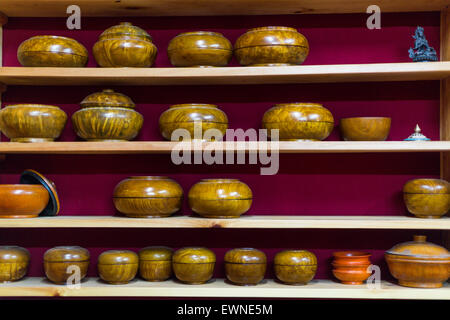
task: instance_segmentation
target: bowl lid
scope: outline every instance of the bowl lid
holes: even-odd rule
[[[26,262],[30,261],[30,254],[28,250],[22,247],[16,246],[0,246],[0,263]]]
[[[315,255],[311,252],[306,250],[283,250],[285,251],[278,252],[275,256],[274,260],[274,264],[279,265],[295,265],[297,266],[301,265],[306,266],[310,266],[317,265],[317,259]]]
[[[253,200],[253,194],[250,188],[247,184],[243,182],[238,179],[201,179],[200,181],[193,185],[189,191],[188,197],[193,199],[212,200],[222,200],[226,201],[231,200]],[[208,192],[204,192],[207,187]]]
[[[139,260],[144,261],[171,261],[174,250],[168,247],[164,246],[151,246],[143,248],[139,252]]]
[[[216,261],[216,257],[213,251],[207,248],[201,247],[185,247],[180,249],[175,252],[172,258],[173,262],[178,263],[212,263]]]
[[[89,55],[87,50],[81,43],[74,39],[68,37],[51,35],[37,35],[39,36],[34,36],[22,42],[18,48],[18,52],[43,52],[60,53],[76,55],[88,58],[88,54]]]
[[[139,259],[138,255],[134,252],[129,250],[110,250],[103,252],[98,258],[98,264],[108,265],[127,264],[133,264],[138,263]]]
[[[291,103],[284,103],[276,104],[271,108],[264,113],[262,123],[268,123],[275,122],[279,123],[295,121],[303,121],[322,122],[326,122],[334,124],[334,118],[331,112],[321,104],[317,103],[301,102],[293,102]],[[284,116],[287,112],[290,116]]]
[[[310,48],[307,39],[300,33],[295,28],[279,26],[268,26],[266,27],[261,27],[250,29],[236,40],[234,48],[236,50],[249,47],[262,46],[278,46],[297,47]]]
[[[403,190],[404,193],[437,194],[450,194],[450,184],[446,180],[438,179],[414,179],[410,180],[404,185]]]
[[[34,184],[42,185],[49,193],[49,201],[47,205],[44,209],[39,215],[42,216],[55,216],[59,214],[60,208],[60,204],[59,197],[57,193],[55,184],[37,171],[30,169],[26,169],[21,175],[20,180],[20,184]]]
[[[135,38],[147,41],[152,43],[152,37],[143,29],[139,27],[135,26],[129,22],[122,22],[119,24],[108,28],[99,36],[99,40],[103,40],[112,38],[121,37],[126,37]]]
[[[193,31],[189,32],[185,32],[181,33],[176,36],[170,41],[167,49],[169,52],[175,50],[184,50],[189,48],[202,49],[208,48],[209,49],[221,50],[232,51],[233,49],[231,42],[220,33],[216,32],[206,31]],[[192,38],[188,41],[183,41],[182,46],[177,41],[182,38],[187,39]]]
[[[111,89],[105,89],[101,92],[98,92],[91,94],[84,98],[80,104],[82,108],[105,107],[114,107],[131,108],[135,108],[134,102],[127,96],[121,93],[116,92]]]
[[[175,181],[167,177],[159,176],[132,176],[118,183],[113,192],[113,197],[116,198],[181,198],[183,195],[183,188]]]
[[[450,254],[448,250],[443,247],[426,241],[426,236],[422,235],[416,235],[413,237],[413,241],[404,242],[396,245],[386,252],[386,254],[397,256],[409,257],[414,258],[421,259],[450,260]]]
[[[230,250],[225,254],[224,261],[229,263],[252,264],[265,264],[267,261],[266,255],[261,251],[257,249],[251,248],[237,248]]]
[[[46,251],[44,255],[44,261],[51,262],[59,262],[80,261],[88,261],[90,258],[90,254],[88,250],[79,246],[57,246]]]

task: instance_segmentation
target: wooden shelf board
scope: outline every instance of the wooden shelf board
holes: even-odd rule
[[[238,298],[318,298],[341,299],[419,299],[450,300],[450,286],[446,283],[443,288],[433,289],[405,288],[382,280],[380,289],[370,289],[365,285],[345,285],[328,280],[314,280],[304,286],[291,286],[278,283],[272,280],[267,280],[263,283],[256,286],[243,287],[226,283],[223,279],[216,279],[209,283],[195,286],[183,284],[172,280],[161,282],[148,282],[141,280],[136,280],[124,285],[109,285],[96,278],[89,278],[81,284],[80,289],[72,289],[64,285],[55,285],[42,278],[27,278],[20,281],[6,284],[0,284],[0,296],[7,297],[137,297],[204,297],[223,298],[227,297]]]
[[[233,84],[237,85],[250,84],[316,83],[392,81],[441,80],[450,76],[450,62],[430,62],[414,63],[409,63],[355,64],[335,65],[316,65],[269,67],[229,67],[207,68],[42,68],[4,67],[0,68],[0,82],[10,85],[54,85],[58,86],[83,85],[218,85]]]
[[[399,216],[273,216],[244,216],[237,219],[210,219],[188,216],[176,216],[165,218],[146,219],[109,216],[69,216],[43,217],[23,219],[0,219],[0,228],[260,228],[283,229],[419,229],[450,230],[450,217],[444,217],[440,219],[421,219],[413,217]]]
[[[280,0],[272,1],[250,0],[155,0],[151,1],[145,0],[124,0],[120,1],[100,0],[37,0],[33,1],[25,0],[1,0],[0,5],[0,10],[12,17],[67,17],[66,9],[69,5],[76,4],[80,6],[83,16],[117,16],[121,17],[128,16],[196,16],[227,15],[256,15],[318,13],[365,13],[368,6],[375,4],[381,7],[382,12],[436,11],[440,10],[450,3],[446,0],[416,0],[412,1],[372,0]]]

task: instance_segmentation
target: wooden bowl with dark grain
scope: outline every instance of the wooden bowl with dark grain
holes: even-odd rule
[[[17,246],[0,246],[0,282],[5,283],[19,280],[23,278],[27,273],[30,260],[30,254],[28,250],[24,248]]]
[[[317,258],[313,253],[306,250],[284,250],[276,254],[274,260],[274,269],[276,277],[285,284],[296,285],[305,285],[314,278],[317,270]]]
[[[224,259],[226,278],[234,284],[245,286],[256,285],[263,280],[266,272],[267,264],[267,260],[266,256],[262,251],[252,248],[237,248],[228,251],[225,255]]]
[[[339,125],[342,138],[346,141],[385,141],[388,137],[390,131],[391,123],[391,118],[385,117],[354,117],[352,118],[342,118]]]
[[[178,280],[187,284],[203,284],[211,280],[214,270],[216,259],[214,252],[206,248],[200,247],[184,247],[175,252],[172,258],[172,264],[174,273]]]
[[[129,250],[109,250],[104,252],[98,257],[98,261],[97,266],[99,275],[102,280],[110,284],[125,284],[129,282],[134,279],[138,271],[139,263],[139,259],[138,255],[134,252]]]
[[[144,280],[153,282],[160,281],[164,281],[168,279],[172,276],[172,261],[173,249],[167,247],[161,246],[152,246],[143,248],[139,252],[139,271],[140,275]]]
[[[46,251],[43,258],[44,262],[44,270],[47,278],[51,281],[57,284],[66,284],[69,277],[79,271],[80,276],[80,280],[86,276],[90,261],[90,255],[87,249],[77,246],[57,246]]]

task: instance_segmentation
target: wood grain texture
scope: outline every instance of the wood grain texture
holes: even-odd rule
[[[99,256],[97,265],[98,273],[101,279],[106,282],[110,284],[125,284],[134,279],[138,271],[139,263],[139,259],[137,254],[132,251],[128,250],[109,250],[105,251]]]
[[[42,212],[49,202],[49,193],[42,185],[22,184],[14,184],[12,185],[4,184],[0,186],[0,218],[30,218],[37,217]]]
[[[274,272],[276,277],[285,284],[298,285],[305,285],[313,279],[317,270],[317,257],[313,253],[306,250],[284,250],[276,254],[274,258]]]
[[[25,276],[27,272],[29,264],[30,258],[30,254],[28,250],[24,248],[16,246],[0,246],[0,282],[2,283],[19,280]]]
[[[255,285],[261,282],[264,278],[267,266],[267,257],[262,251],[252,248],[237,248],[228,251],[225,255],[224,258],[225,273],[228,280],[237,285]]]
[[[172,263],[173,271],[177,279],[184,283],[191,284],[204,284],[212,278],[214,270],[216,258],[214,252],[209,249],[201,247],[185,247],[177,250],[172,257]]]
[[[391,118],[385,117],[358,117],[356,118],[344,118],[340,119],[339,127],[343,140],[348,141],[385,141],[388,137],[391,125]]]
[[[167,247],[161,246],[152,246],[143,248],[139,252],[139,273],[142,278],[148,281],[164,281],[168,279],[172,276],[172,263],[173,249]]]

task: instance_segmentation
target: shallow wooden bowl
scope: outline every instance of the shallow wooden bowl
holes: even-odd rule
[[[212,278],[216,260],[215,254],[210,249],[199,247],[186,247],[180,249],[175,252],[172,258],[172,264],[174,273],[178,280],[187,284],[204,284]]]
[[[125,284],[134,279],[137,273],[139,265],[139,259],[137,254],[131,251],[127,250],[109,250],[104,252],[99,256],[97,265],[100,278],[104,281],[110,284]]]
[[[59,137],[67,121],[67,114],[57,106],[33,104],[21,104],[17,105],[10,105],[0,110],[0,130],[13,142],[38,142],[53,141]]]
[[[263,280],[266,272],[267,264],[267,259],[265,254],[259,250],[251,248],[236,248],[228,251],[225,255],[224,260],[226,277],[231,282],[237,285],[249,286],[250,285],[256,285]]]
[[[334,276],[341,281],[342,284],[355,285],[361,285],[372,274],[367,270],[371,263],[369,259],[371,254],[357,251],[342,251],[333,253],[334,259],[332,263],[333,267],[334,267],[332,271]]]
[[[49,201],[49,194],[43,185],[19,184],[12,184],[10,185],[0,185],[0,218],[28,218],[37,217],[46,207]]]
[[[21,247],[15,246],[0,246],[0,282],[4,283],[19,280],[25,276],[27,272],[29,264],[30,259],[30,255],[27,249]]]
[[[391,125],[391,118],[383,117],[356,117],[354,118],[344,118],[340,120],[340,125],[339,125],[341,133],[343,139],[347,141],[385,141],[388,137]]]
[[[168,279],[172,276],[172,259],[173,251],[171,248],[159,246],[153,246],[144,248],[139,251],[139,272],[141,277],[145,280],[154,282],[157,281],[164,281]]]
[[[67,280],[78,271],[80,272],[80,280],[86,277],[90,259],[90,255],[88,250],[78,246],[61,246],[52,248],[46,251],[44,255],[44,270],[47,278],[51,281],[57,284],[66,284]]]
[[[276,277],[285,284],[298,285],[305,285],[314,278],[317,270],[317,257],[312,253],[305,250],[285,250],[276,254],[274,261],[274,269]]]

